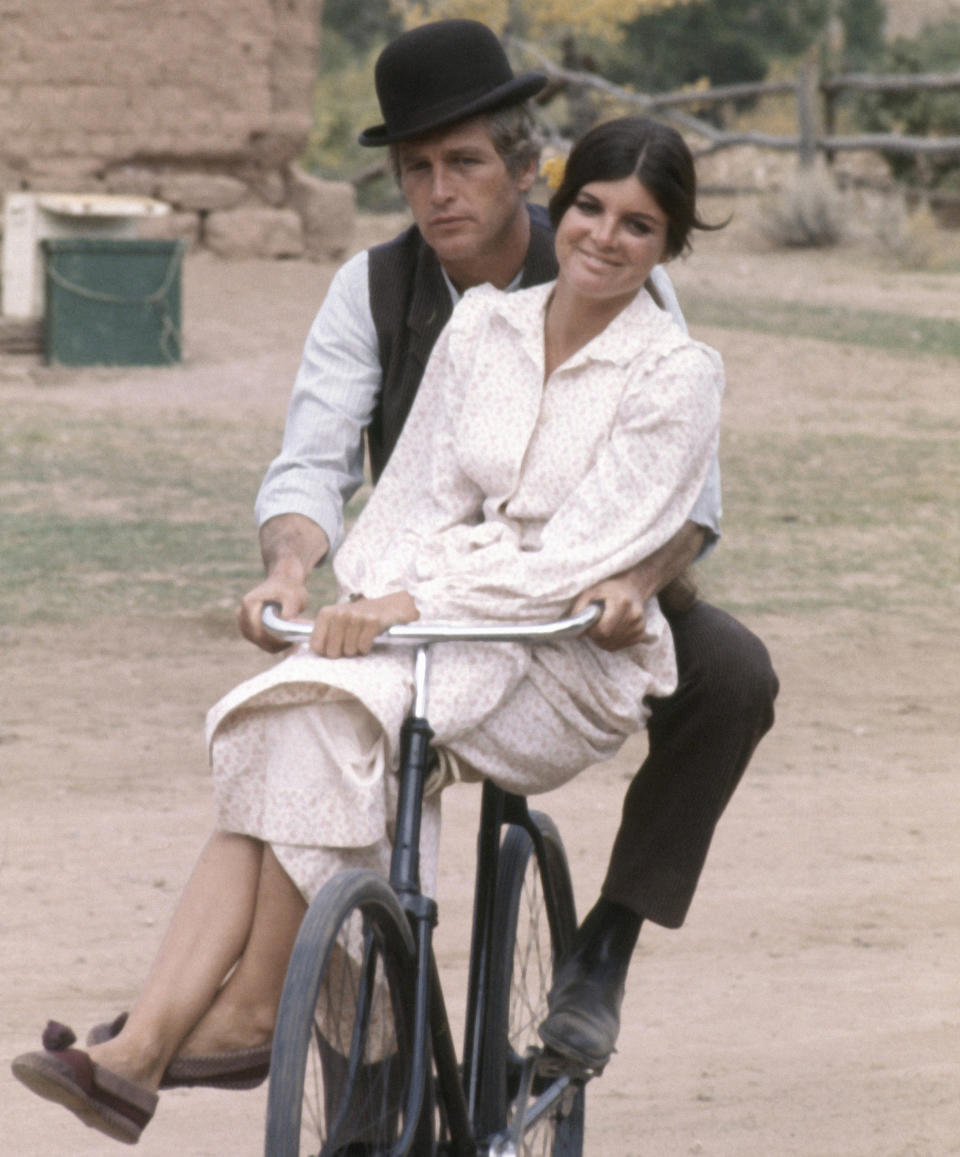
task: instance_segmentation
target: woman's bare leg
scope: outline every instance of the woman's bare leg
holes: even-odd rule
[[[254,919],[249,938],[235,969],[217,995],[212,1005],[179,1050],[181,1056],[203,1056],[266,1043],[272,1040],[277,1011],[290,955],[306,909],[304,899],[268,845],[264,849]]]
[[[99,1063],[149,1088],[157,1088],[164,1070],[186,1037],[209,1008],[225,978],[242,953],[253,929],[264,860],[264,844],[250,837],[216,831],[205,846],[185,888],[151,970],[122,1032],[116,1038],[88,1050]]]

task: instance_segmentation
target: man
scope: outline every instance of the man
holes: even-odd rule
[[[274,600],[292,618],[306,606],[308,576],[343,537],[343,505],[362,480],[364,431],[368,436],[374,480],[384,467],[407,415],[433,344],[462,292],[486,281],[504,289],[549,281],[557,272],[550,229],[543,211],[525,204],[540,154],[525,102],[547,82],[539,73],[515,77],[494,34],[477,22],[454,20],[430,24],[402,35],[385,48],[376,65],[376,85],[384,122],[360,135],[362,145],[390,147],[392,164],[416,224],[393,241],[356,256],[339,271],[311,329],[290,404],[283,448],[265,477],[256,505],[266,577],[244,599],[238,617],[244,634],[264,649],[276,649],[259,624],[263,603]],[[561,968],[541,1035],[549,1046],[589,1068],[603,1068],[615,1046],[627,967],[644,918],[674,928],[685,918],[717,822],[761,737],[772,724],[777,682],[763,644],[735,620],[691,595],[683,579],[685,568],[717,538],[720,507],[718,470],[714,469],[689,521],[672,541],[635,569],[582,592],[577,606],[600,597],[606,610],[590,637],[609,650],[639,642],[644,630],[643,603],[658,592],[674,633],[680,676],[679,689],[668,699],[653,700],[649,728],[650,753],[627,792],[622,822],[600,899],[578,931],[574,952]],[[668,277],[657,269],[652,290],[682,323]]]

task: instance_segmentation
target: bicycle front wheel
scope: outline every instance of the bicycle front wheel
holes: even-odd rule
[[[342,872],[323,887],[307,911],[293,950],[280,1003],[272,1053],[266,1128],[265,1157],[342,1157],[356,1153],[386,1155],[403,1131],[406,1101],[414,1059],[413,1018],[415,987],[415,951],[409,923],[388,883],[376,874],[362,869]]]
[[[561,958],[572,942],[576,924],[572,885],[566,856],[558,830],[547,815],[534,811],[529,814],[539,834],[539,849],[525,828],[511,825],[501,847],[492,940],[489,1014],[485,1037],[483,1106],[487,1125],[500,1131],[512,1123],[525,1053],[530,1046],[541,1047],[537,1029],[548,1013],[547,997]],[[582,1084],[570,1088],[538,1121],[523,1132],[518,1152],[522,1157],[581,1157],[583,1143],[585,1098]],[[538,1081],[533,1090],[534,1099],[548,1081]]]

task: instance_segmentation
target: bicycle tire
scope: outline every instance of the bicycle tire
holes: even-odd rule
[[[541,859],[531,836],[523,827],[511,825],[501,847],[496,902],[491,940],[490,994],[485,1038],[481,1101],[484,1125],[497,1132],[510,1124],[524,1055],[529,1045],[540,1046],[537,1028],[547,1014],[547,997],[557,967],[577,928],[569,866],[559,832],[549,816],[535,811],[529,814],[542,839]],[[585,1093],[582,1084],[572,1088],[559,1105],[525,1134],[518,1149],[519,1157],[581,1157],[585,1119]]]
[[[342,871],[322,888],[307,911],[292,952],[279,1007],[272,1051],[265,1138],[265,1157],[345,1157],[388,1154],[403,1129],[403,1110],[413,1064],[413,1014],[416,970],[415,949],[409,923],[387,881],[369,870]]]

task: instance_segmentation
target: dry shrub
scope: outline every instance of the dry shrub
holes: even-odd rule
[[[885,198],[873,222],[872,236],[879,248],[898,267],[907,270],[922,270],[934,268],[941,260],[941,250],[937,222],[928,204],[923,201],[911,209],[902,197]]]
[[[819,160],[811,165],[798,167],[776,195],[762,204],[760,211],[760,227],[767,239],[776,247],[820,248],[833,246],[842,239],[844,222],[841,194],[825,164]]]

